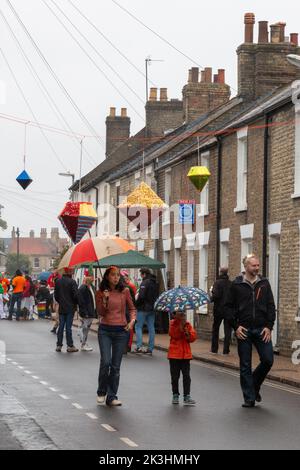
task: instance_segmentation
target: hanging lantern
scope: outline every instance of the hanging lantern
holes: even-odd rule
[[[97,219],[97,215],[92,205],[92,203],[88,202],[67,202],[64,207],[58,218],[62,224],[63,228],[74,243],[78,243],[86,233],[93,225]]]
[[[207,168],[208,167],[202,166],[193,166],[195,167],[191,167],[187,175],[187,176],[196,188],[201,192],[202,190],[205,186],[211,174]]]
[[[129,221],[134,223],[138,229],[138,230],[142,232],[149,228],[153,222],[157,219],[168,206],[163,201],[146,183],[142,182],[134,191],[129,194],[124,202],[118,206],[121,212],[126,216]]]
[[[24,190],[29,186],[32,182],[33,181],[25,170],[23,170],[20,174],[16,179],[16,180]]]

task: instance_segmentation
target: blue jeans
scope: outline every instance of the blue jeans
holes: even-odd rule
[[[266,343],[262,340],[261,331],[262,333],[263,328],[249,328],[247,332],[247,338],[243,340],[238,339],[238,350],[240,361],[240,382],[245,401],[250,401],[254,402],[257,394],[259,391],[261,386],[273,364],[273,349],[272,342]],[[256,347],[261,362],[252,373],[252,344]]]
[[[148,349],[152,352],[154,348],[155,330],[154,326],[155,322],[155,314],[154,312],[138,311],[137,314],[137,320],[135,325],[136,339],[136,344],[137,348],[141,348],[142,346],[142,332],[145,321],[146,322],[148,330],[149,338]]]
[[[127,331],[110,331],[99,328],[98,333],[98,338],[101,357],[98,380],[97,396],[102,396],[107,395],[106,402],[108,403],[117,398],[120,376],[120,370],[124,349],[128,339],[128,335]]]
[[[21,315],[21,306],[22,296],[22,292],[18,293],[13,293],[10,301],[9,316],[12,317],[14,310],[15,303],[17,303],[17,311],[16,318],[19,318]]]
[[[63,337],[65,326],[66,328],[66,334],[67,346],[69,347],[73,347],[72,328],[74,314],[72,311],[71,313],[65,314],[59,314],[59,325],[57,333],[57,346],[62,346],[63,344]]]

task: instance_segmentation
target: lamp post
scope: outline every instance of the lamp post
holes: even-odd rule
[[[61,176],[72,177],[72,186],[74,183],[75,179],[75,175],[74,173],[70,173],[70,171],[63,173],[59,173],[57,174]]]

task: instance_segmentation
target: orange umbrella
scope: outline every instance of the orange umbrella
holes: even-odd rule
[[[125,240],[118,237],[106,237],[102,238],[98,237],[91,237],[91,238],[83,240],[69,248],[69,249],[65,254],[59,264],[58,268],[59,272],[65,268],[68,268],[91,262],[95,262],[100,259],[110,255],[125,253],[130,250],[134,250],[134,247]]]

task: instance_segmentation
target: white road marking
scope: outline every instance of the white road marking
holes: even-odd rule
[[[86,413],[86,414],[90,419],[94,419],[94,420],[98,419],[98,417],[92,413]]]
[[[11,358],[7,358],[7,362],[8,360],[9,362],[13,360]]]
[[[68,400],[69,398],[69,397],[63,394],[58,395],[63,399]]]
[[[72,407],[73,405],[76,409],[80,409],[80,410],[84,408],[79,404],[77,403],[72,403]]]
[[[36,380],[40,379],[39,378],[38,376],[32,375],[31,377]]]
[[[49,385],[48,382],[44,381],[40,381],[41,384],[47,386],[45,385]]]
[[[137,444],[128,438],[124,437],[121,437],[120,440],[124,442],[126,444],[131,447],[138,447],[138,444]]]
[[[28,370],[23,371],[27,374],[32,374],[32,372]]]
[[[12,364],[14,365],[18,365],[18,363],[13,361]]]
[[[116,432],[116,429],[114,428],[108,424],[102,424],[100,425],[108,431],[112,432]]]
[[[53,387],[49,387],[49,391],[50,390],[53,392],[58,392],[58,389],[57,389]]]
[[[24,366],[22,366],[18,365],[19,370],[20,369],[24,369]]]

